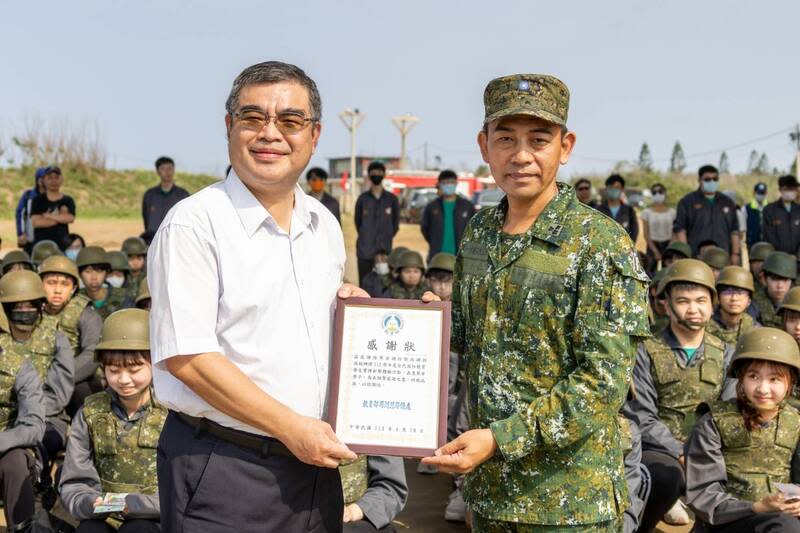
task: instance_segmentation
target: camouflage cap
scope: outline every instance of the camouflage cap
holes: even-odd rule
[[[560,80],[552,76],[539,74],[517,74],[493,79],[487,86],[484,93],[485,119],[484,125],[506,116],[523,115],[536,117],[561,126],[566,126],[569,103],[569,91],[566,85]]]

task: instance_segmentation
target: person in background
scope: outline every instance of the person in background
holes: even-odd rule
[[[746,224],[746,238],[748,243],[756,243],[763,240],[762,226],[763,216],[763,211],[767,205],[767,185],[763,182],[759,182],[754,187],[754,198],[740,210],[744,213]]]
[[[48,167],[42,180],[45,191],[33,199],[31,210],[31,220],[34,230],[34,244],[46,240],[53,240],[62,251],[66,248],[69,232],[69,224],[75,221],[76,209],[74,200],[69,196],[62,193],[61,188],[63,184],[63,177],[60,167]]]
[[[187,191],[174,183],[175,171],[174,161],[170,157],[162,156],[157,159],[155,163],[156,171],[160,179],[160,183],[146,191],[142,200],[142,214],[144,226],[142,237],[148,245],[152,240],[168,211],[181,200],[190,196]]]
[[[798,181],[796,177],[792,175],[780,176],[778,181],[780,198],[766,206],[763,211],[763,222],[762,226],[763,240],[773,245],[775,250],[796,255],[800,247],[800,206],[797,202]]]
[[[128,296],[130,300],[135,299],[138,293],[140,283],[146,278],[146,269],[147,245],[141,237],[130,237],[124,240],[120,250],[128,257],[128,266],[129,270],[126,282],[128,289]]]
[[[377,251],[373,259],[374,267],[361,281],[360,287],[368,292],[370,296],[378,298],[384,296],[386,289],[393,280],[391,275],[387,251],[382,249]]]
[[[32,249],[31,260],[36,268],[36,269],[48,258],[55,255],[64,255],[58,245],[54,241],[48,240],[44,240],[36,243]]]
[[[753,276],[755,283],[760,287],[760,274],[763,264],[767,256],[776,249],[769,243],[762,241],[753,244],[750,249],[749,256],[749,260],[750,270]]]
[[[152,302],[148,284],[145,277],[139,285],[139,289],[134,303],[136,308],[142,309],[148,311],[150,310]]]
[[[420,229],[429,246],[428,258],[429,262],[433,256],[440,252],[456,255],[458,251],[460,241],[468,222],[476,212],[472,203],[457,194],[457,174],[451,170],[444,170],[439,173],[437,185],[439,196],[425,206],[420,225]]]
[[[575,187],[576,195],[579,201],[584,204],[594,208],[596,208],[600,205],[593,199],[592,190],[592,184],[588,179],[582,178],[575,182]]]
[[[622,201],[623,196],[625,189],[625,181],[623,177],[617,174],[613,174],[606,179],[606,200],[597,208],[600,212],[605,214],[614,220],[624,228],[635,244],[638,236],[639,230],[638,220],[635,209]]]
[[[94,308],[100,316],[104,319],[115,311],[126,307],[126,293],[124,289],[111,286],[105,282],[111,268],[110,259],[104,248],[97,246],[89,246],[80,251],[77,261],[77,265],[84,288],[79,292],[91,300]]]
[[[690,246],[686,243],[675,240],[670,242],[662,255],[662,270],[668,267],[676,261],[680,259],[692,258],[692,251]]]
[[[651,186],[652,204],[641,213],[642,229],[647,245],[647,255],[649,272],[655,272],[659,263],[663,258],[663,254],[669,245],[672,238],[672,229],[676,213],[675,208],[665,206],[667,190],[663,184],[658,183]]]
[[[86,243],[82,236],[76,233],[72,233],[68,235],[67,241],[68,243],[64,253],[68,258],[74,262],[76,261],[80,250],[86,247]]]
[[[309,188],[309,195],[313,197],[322,203],[333,214],[337,221],[341,224],[340,213],[340,206],[338,200],[326,191],[326,187],[328,178],[328,173],[323,169],[319,167],[313,167],[306,172],[306,178]]]
[[[787,294],[778,309],[778,315],[781,317],[784,331],[790,334],[800,345],[800,287],[793,287]]]
[[[17,247],[23,249],[30,255],[34,242],[34,229],[31,220],[31,215],[33,200],[39,195],[45,192],[42,180],[47,170],[47,167],[38,167],[35,173],[34,182],[34,187],[23,192],[16,209],[15,213],[15,217],[17,237]]]
[[[3,257],[2,264],[2,274],[4,275],[11,272],[22,270],[34,270],[34,266],[28,254],[23,250],[12,250]]]
[[[355,461],[343,461],[339,468],[341,479],[345,506],[343,516],[343,533],[396,533],[396,530],[392,524],[395,517],[404,508],[408,495],[408,489],[402,457],[360,455]]]
[[[782,328],[782,322],[777,313],[777,309],[792,286],[797,276],[797,265],[795,256],[779,251],[774,251],[766,258],[760,273],[761,287],[754,293],[753,302],[758,311],[757,319],[762,325],[771,327]]]
[[[742,267],[732,265],[723,268],[717,279],[716,285],[718,296],[718,304],[715,308],[712,318],[708,323],[706,331],[719,338],[730,345],[735,345],[742,334],[759,325],[747,311],[755,289],[751,273]]]
[[[429,290],[428,285],[425,279],[425,264],[421,255],[415,251],[407,251],[402,255],[399,265],[399,273],[398,278],[391,283],[387,290],[388,297],[395,299],[409,299],[416,300],[420,299],[425,292]]]
[[[698,256],[698,259],[707,264],[711,269],[714,274],[715,280],[718,278],[722,269],[729,265],[730,257],[726,251],[714,245],[703,246]]]
[[[386,173],[385,165],[378,161],[372,161],[368,167],[368,178],[371,184],[370,188],[364,192],[358,197],[355,208],[355,224],[358,235],[356,245],[356,252],[358,263],[359,282],[373,269],[373,260],[375,253],[379,250],[391,250],[393,238],[399,230],[400,218],[400,211],[399,202],[396,196],[383,188],[382,183]]]

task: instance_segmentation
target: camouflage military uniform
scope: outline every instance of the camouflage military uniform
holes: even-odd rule
[[[783,328],[783,323],[781,317],[778,315],[776,306],[773,303],[766,292],[766,288],[760,286],[753,295],[753,301],[759,312],[759,321],[763,326],[768,327]]]
[[[495,456],[467,476],[464,493],[483,531],[526,530],[527,524],[539,531],[558,531],[564,527],[584,525],[592,531],[619,530],[628,500],[616,415],[628,390],[636,338],[649,336],[646,311],[647,279],[625,231],[610,219],[578,201],[572,187],[559,182],[558,191],[530,229],[504,246],[502,228],[508,206],[505,199],[496,207],[483,210],[472,219],[464,235],[456,265],[454,280],[452,350],[464,354],[471,428],[491,428],[499,449]]]
[[[722,323],[721,316],[717,309],[706,327],[706,331],[728,344],[735,345],[741,335],[760,325],[747,312],[743,313],[740,323],[736,327],[730,328],[726,326]]]
[[[387,289],[388,297],[395,299],[407,299],[418,300],[425,292],[430,290],[425,280],[421,281],[418,285],[411,289],[406,288],[400,279],[399,279],[392,282]]]
[[[100,302],[96,301],[93,302],[94,308],[104,321],[112,312],[128,307],[128,302],[134,300],[128,300],[126,289],[122,288],[107,287],[107,295],[106,299]],[[88,295],[85,289],[81,289],[78,294],[88,297]]]
[[[352,461],[344,462],[339,466],[339,470],[342,481],[342,485],[345,505],[357,502],[367,490],[368,482],[367,455],[360,455],[356,460]]]
[[[139,292],[140,285],[145,278],[146,280],[146,272],[144,269],[138,273],[140,274],[135,275],[131,273],[127,275],[127,285],[123,288],[125,288],[125,300],[129,302],[134,302]]]

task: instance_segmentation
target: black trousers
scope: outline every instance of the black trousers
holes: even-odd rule
[[[800,520],[791,516],[779,513],[766,513],[764,514],[759,514],[737,520],[728,524],[724,524],[715,526],[707,526],[709,531],[715,533],[765,533],[769,532],[800,533]]]
[[[392,524],[387,525],[384,528],[378,529],[367,520],[362,520],[355,522],[349,522],[344,524],[343,531],[345,533],[396,533],[396,530]]]
[[[642,514],[638,531],[643,533],[653,531],[666,512],[670,509],[685,491],[685,481],[684,470],[676,459],[666,454],[646,449],[642,454],[642,463],[648,468],[651,478],[651,491]]]
[[[359,287],[364,277],[374,268],[374,259],[364,259],[358,258],[357,263],[359,279]]]
[[[137,519],[125,521],[117,531],[103,520],[96,519],[81,521],[75,533],[161,533],[159,522],[153,520]]]
[[[293,532],[341,533],[344,506],[341,480],[338,470],[307,465],[294,458],[277,455],[265,455],[236,445],[195,429],[172,412],[168,416],[161,434],[158,449],[158,475],[162,531],[169,533],[200,532],[206,533]]]
[[[16,448],[8,451],[0,457],[0,487],[2,487],[2,499],[4,503],[5,520],[9,528],[21,523],[31,518],[35,510],[34,492],[30,475],[30,457],[23,449]]]

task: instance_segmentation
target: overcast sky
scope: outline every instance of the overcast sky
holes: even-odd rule
[[[399,136],[390,118],[410,111],[422,119],[408,138],[411,160],[422,160],[426,141],[430,161],[439,154],[445,166],[473,169],[481,162],[474,138],[483,118],[482,95],[486,83],[496,76],[521,72],[549,73],[560,77],[572,91],[569,125],[579,135],[575,155],[563,173],[605,172],[619,159],[635,160],[643,140],[649,143],[658,167],[666,167],[675,139],[681,140],[691,168],[719,161],[719,149],[748,143],[728,151],[733,171],[744,170],[751,149],[767,152],[771,165],[787,169],[794,152],[787,133],[800,119],[800,67],[799,50],[800,2],[789,0],[764,2],[717,0],[533,2],[442,1],[230,2],[68,1],[2,2],[3,27],[0,38],[0,135],[7,139],[29,117],[99,124],[112,167],[150,167],[157,156],[169,153],[181,169],[221,174],[228,163],[223,124],[224,102],[234,77],[246,66],[265,60],[282,60],[300,65],[319,85],[323,102],[323,133],[313,164],[326,164],[326,157],[349,155],[349,137],[337,114],[347,107],[357,107],[367,115],[358,135],[358,152],[369,156],[399,153]]]

